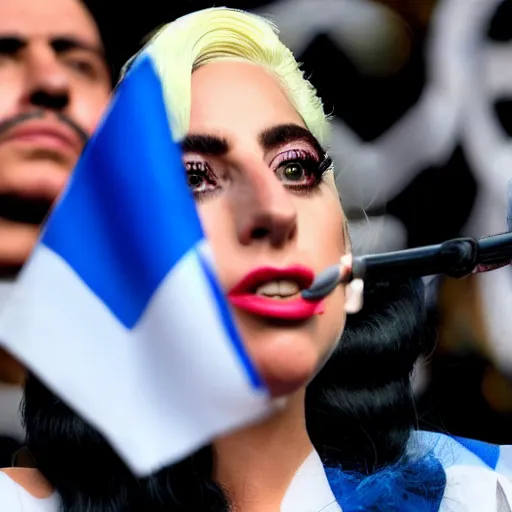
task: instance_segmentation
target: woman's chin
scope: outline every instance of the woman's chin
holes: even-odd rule
[[[275,398],[287,396],[293,394],[303,388],[305,388],[314,376],[318,368],[319,363],[322,358],[318,351],[317,347],[297,344],[292,348],[279,347],[278,343],[264,349],[260,346],[258,351],[253,356],[256,366],[272,397]]]

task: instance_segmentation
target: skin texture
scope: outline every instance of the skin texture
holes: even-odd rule
[[[26,260],[36,241],[44,214],[63,188],[88,136],[94,129],[110,96],[111,79],[104,57],[99,33],[94,20],[79,0],[1,0],[0,5],[0,278],[13,275]],[[22,369],[4,353],[0,353],[0,381],[19,384],[23,377]],[[16,131],[37,124],[39,130],[59,129],[68,140],[42,133],[15,137]],[[22,116],[38,115],[23,121]],[[43,213],[30,213],[37,210]]]
[[[194,71],[192,78],[192,103],[189,135],[208,135],[225,139],[229,146],[228,151],[215,155],[202,154],[198,151],[186,151],[183,159],[191,172],[207,164],[211,176],[207,179],[194,175],[192,179],[197,196],[199,212],[206,234],[211,242],[221,283],[226,293],[254,268],[262,266],[284,267],[295,264],[306,265],[316,273],[339,261],[346,249],[343,232],[344,217],[331,173],[326,173],[318,186],[306,194],[290,187],[307,180],[289,180],[280,163],[282,155],[299,150],[315,154],[315,145],[298,137],[270,148],[262,147],[261,134],[277,126],[290,125],[304,127],[304,123],[275,79],[264,69],[249,63],[224,61],[211,63]],[[324,313],[305,321],[285,323],[252,315],[234,308],[234,314],[245,344],[263,378],[275,396],[286,396],[285,404],[279,413],[264,423],[218,440],[215,444],[216,461],[216,477],[226,488],[241,510],[276,510],[297,468],[312,450],[305,426],[304,403],[305,387],[331,353],[343,329],[345,292],[341,285],[327,298]]]

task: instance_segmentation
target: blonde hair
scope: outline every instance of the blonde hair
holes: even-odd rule
[[[305,78],[291,51],[280,42],[278,35],[278,31],[273,23],[259,16],[234,9],[222,7],[201,10],[182,17],[160,28],[150,38],[141,52],[148,52],[151,56],[163,83],[164,93],[174,139],[179,141],[185,136],[189,126],[191,106],[191,73],[199,67],[218,60],[243,60],[262,66],[275,76],[307,127],[322,145],[326,144],[329,131],[329,123],[323,109],[323,105],[314,88]]]

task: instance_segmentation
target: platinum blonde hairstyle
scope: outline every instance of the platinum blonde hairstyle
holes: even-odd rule
[[[182,17],[158,29],[150,38],[139,54],[146,52],[150,54],[161,78],[174,140],[182,140],[188,131],[191,107],[191,76],[194,70],[209,63],[222,60],[236,60],[247,61],[261,66],[267,70],[278,80],[290,101],[302,118],[306,126],[322,145],[326,145],[329,132],[329,123],[323,109],[323,105],[314,88],[305,78],[291,51],[279,40],[277,28],[272,22],[259,16],[234,9],[222,7],[201,10]]]

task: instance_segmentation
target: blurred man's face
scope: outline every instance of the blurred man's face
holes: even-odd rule
[[[105,60],[98,30],[93,19],[79,0],[0,0],[0,286],[3,278],[16,272],[25,261],[36,241],[43,216],[64,186],[86,141],[98,122],[111,92],[111,79]],[[22,383],[23,369],[0,349],[0,382]],[[0,292],[0,307],[3,298]]]
[[[56,198],[63,187],[86,141],[98,122],[111,92],[111,79],[105,60],[98,30],[92,17],[79,0],[0,0],[0,270],[10,266],[17,267],[23,263],[33,246],[43,211]],[[38,210],[35,206],[36,202],[44,205]]]

